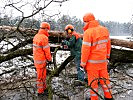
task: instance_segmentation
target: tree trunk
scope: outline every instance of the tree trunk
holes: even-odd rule
[[[49,37],[49,41],[52,43],[61,43],[62,39],[66,39],[67,37],[67,36],[65,32],[57,31],[49,31],[50,36]],[[111,44],[113,45],[125,47],[133,49],[133,42],[131,41],[125,40],[115,39],[111,39]],[[12,33],[12,35],[14,31],[15,33],[17,29],[16,27],[4,26],[0,26],[0,34],[8,33]],[[20,28],[20,31],[21,29],[22,33],[25,33],[31,36],[34,36],[38,31],[38,29],[31,29],[27,28],[29,29],[24,28]],[[32,39],[31,38],[28,42],[28,43],[32,43]],[[81,39],[83,36],[83,34],[81,34]]]
[[[111,59],[110,57],[111,61],[115,62],[126,63],[133,63],[133,51],[125,50],[118,49],[112,48],[111,53]]]
[[[23,50],[19,48],[24,47],[29,43],[30,44],[32,44],[33,37],[37,32],[39,30],[35,29],[27,29],[21,28],[22,33],[23,32],[31,38],[25,40],[25,41],[20,42],[19,44],[15,46],[11,49],[6,52],[2,53],[7,55],[0,55],[0,63],[1,63],[8,60],[12,59],[16,57],[28,55],[31,55],[32,53],[32,49],[25,49]],[[132,53],[133,51],[117,49],[112,48],[111,56],[111,60],[117,62],[121,62],[132,63],[133,61],[133,53]],[[64,32],[55,31],[51,31],[49,32],[50,36],[49,39],[50,43],[55,44],[55,43],[59,43],[60,44],[62,40],[67,38],[66,33]],[[16,27],[4,26],[0,26],[0,33],[0,38],[2,38],[1,40],[8,37],[6,37],[6,36],[5,33],[8,35],[9,35],[8,33],[13,36],[17,35],[14,33],[17,32],[16,29]],[[118,39],[111,39],[111,44],[117,46],[125,47],[128,48],[133,49],[133,42],[131,41],[122,40]],[[51,50],[54,50],[56,46],[51,46]],[[5,36],[1,35],[2,34],[4,34]],[[83,35],[80,36],[83,37]]]
[[[128,48],[133,49],[133,41],[125,40],[115,39],[111,39],[111,45],[119,46]]]

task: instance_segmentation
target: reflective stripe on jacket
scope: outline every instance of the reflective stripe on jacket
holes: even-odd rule
[[[88,22],[86,26],[88,26],[88,29],[85,30],[83,37],[82,49],[81,52],[82,50],[81,55],[82,53],[81,58],[81,66],[85,66],[88,63],[100,63],[107,62],[107,60],[105,59],[109,58],[110,54],[111,45],[110,42],[109,33],[107,29],[107,28],[104,27],[99,25],[98,21],[94,20],[89,22]]]
[[[33,41],[33,51],[34,63],[37,64],[42,64],[46,63],[46,60],[49,60],[50,62],[51,58],[50,47],[48,43],[48,32],[42,29],[40,29],[38,33],[34,36]]]

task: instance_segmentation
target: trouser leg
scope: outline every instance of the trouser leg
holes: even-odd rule
[[[80,64],[80,60],[76,59],[75,60],[77,71],[78,80],[83,81],[84,81],[85,74],[84,70],[81,70],[80,67],[81,67]]]
[[[98,92],[98,80],[97,80],[99,76],[99,74],[97,70],[87,70],[87,74],[88,74],[88,85],[91,86],[92,89],[90,89],[90,98],[91,98],[91,100],[98,100],[98,95],[95,92]],[[95,92],[93,90],[95,90]],[[94,89],[92,90],[92,89]]]
[[[112,96],[111,85],[110,84],[108,71],[105,69],[101,70],[100,71],[100,78],[101,78],[100,82],[102,86],[104,92],[105,100],[112,100]]]
[[[38,68],[36,69],[37,71],[37,89],[38,93],[43,93],[46,88],[46,68]]]

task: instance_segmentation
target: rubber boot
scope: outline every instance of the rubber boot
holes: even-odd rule
[[[91,100],[91,98],[90,97],[86,97],[85,100]]]
[[[91,98],[87,98],[84,100],[91,100]]]
[[[38,95],[37,100],[43,100],[43,93],[38,93]]]
[[[112,98],[105,98],[105,100],[115,100]]]

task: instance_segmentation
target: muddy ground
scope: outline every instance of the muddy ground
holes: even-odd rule
[[[73,63],[71,66],[71,64],[66,67],[66,68],[60,75],[59,77],[54,77],[52,81],[54,92],[53,100],[69,100],[64,97],[68,97],[69,99],[70,100],[85,100],[86,94],[88,93],[87,90],[88,90],[86,87],[82,86],[75,86],[75,84],[74,84],[76,77],[75,79],[76,71],[75,66],[72,67]],[[20,77],[19,79],[15,78],[18,76],[14,76],[14,78],[10,79],[7,80],[11,82],[6,83],[8,82],[6,81],[1,81],[4,79],[1,79],[0,92],[0,100],[37,100],[36,80],[35,76],[31,78],[32,77]],[[121,69],[117,68],[113,70],[110,71],[110,77],[112,88],[113,96],[115,100],[133,100],[133,68],[131,67],[132,68]],[[99,89],[99,94],[103,97],[104,97],[102,91],[100,87]],[[17,79],[19,81],[14,81]],[[36,73],[35,70],[34,73]],[[62,97],[60,96],[63,95]]]

